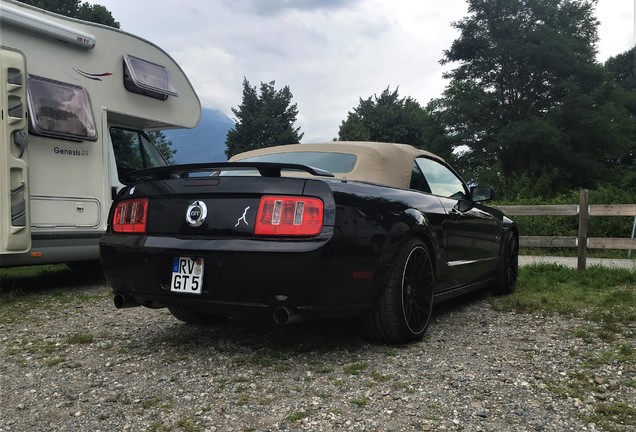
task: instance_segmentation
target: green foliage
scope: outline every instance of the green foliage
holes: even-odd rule
[[[618,84],[626,91],[624,105],[629,112],[633,123],[636,116],[636,47],[615,57],[609,59],[605,64],[605,68]],[[617,173],[620,177],[622,186],[627,187],[636,188],[636,130],[630,135],[630,149],[614,161],[617,169]]]
[[[104,6],[97,4],[92,5],[87,2],[84,2],[79,5],[77,16],[77,18],[87,21],[102,24],[116,28],[120,28],[120,23],[114,20],[111,12]]]
[[[235,118],[236,125],[228,131],[226,142],[227,148],[225,152],[228,159],[236,154],[250,150],[280,145],[299,143],[303,135],[299,128],[293,128],[298,114],[297,104],[291,104],[293,96],[288,86],[283,87],[280,91],[275,89],[275,81],[260,84],[260,95],[256,87],[252,87],[245,77],[243,83],[243,97],[242,104],[237,108],[232,108]]]
[[[114,19],[111,12],[103,6],[97,4],[93,5],[87,2],[80,2],[80,0],[17,0],[23,3],[30,5],[62,15],[87,21],[102,24],[119,29],[121,24]]]
[[[147,134],[157,149],[162,155],[168,164],[174,163],[173,158],[177,151],[177,150],[172,148],[172,141],[167,138],[162,131],[149,131]]]
[[[593,188],[602,182],[624,183],[624,176],[616,170],[615,162],[624,156],[631,146],[635,125],[626,108],[627,97],[626,90],[615,83],[604,68],[595,62],[595,49],[597,21],[593,13],[597,0],[495,0],[491,1],[469,0],[469,15],[453,25],[461,34],[444,53],[443,64],[454,64],[458,66],[444,75],[451,80],[442,97],[429,103],[428,109],[442,125],[454,148],[459,149],[459,168],[482,183],[482,172],[510,180],[525,175],[533,184],[540,178],[543,188],[532,187],[542,194],[554,194],[580,187]],[[498,172],[491,169],[496,163]]]
[[[605,67],[617,83],[627,90],[631,91],[636,90],[636,76],[635,72],[636,62],[636,47],[629,50],[614,57],[609,58],[605,63]]]
[[[338,134],[338,141],[357,141],[390,142],[409,144],[432,151],[443,157],[451,158],[450,148],[443,138],[443,131],[437,127],[435,122],[422,106],[414,99],[410,97],[399,98],[398,89],[391,92],[388,87],[379,96],[375,95],[364,100],[360,98],[358,106],[348,113],[347,119],[342,122]]]

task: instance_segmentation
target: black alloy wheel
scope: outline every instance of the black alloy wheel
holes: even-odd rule
[[[425,244],[420,239],[411,239],[398,254],[393,264],[375,309],[371,315],[366,318],[365,325],[370,336],[378,340],[388,343],[404,343],[417,341],[422,339],[429,324],[432,312],[434,291],[434,270],[430,253]]]
[[[494,288],[494,293],[497,295],[502,295],[511,294],[516,288],[518,273],[518,260],[519,246],[517,236],[512,232],[506,232],[503,237],[503,241],[498,280]]]

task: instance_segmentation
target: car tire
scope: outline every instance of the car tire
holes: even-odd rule
[[[179,320],[187,323],[199,325],[212,325],[219,324],[225,321],[228,318],[212,314],[188,307],[182,306],[171,306],[167,308],[173,316]]]
[[[432,312],[435,281],[431,254],[427,246],[419,239],[411,239],[400,251],[392,264],[387,278],[375,309],[365,320],[365,326],[368,333],[372,338],[386,343],[397,344],[418,341],[422,339],[429,324]]]
[[[512,232],[506,232],[503,237],[503,241],[500,262],[498,278],[493,290],[495,295],[504,295],[511,294],[516,288],[518,273],[518,260],[519,246],[517,236]]]

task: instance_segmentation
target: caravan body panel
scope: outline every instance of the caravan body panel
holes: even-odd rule
[[[107,215],[114,194],[120,186],[110,133],[113,126],[128,128],[132,130],[160,130],[196,126],[200,118],[200,102],[185,73],[167,53],[152,43],[131,34],[109,27],[64,17],[10,0],[0,0],[0,44],[2,63],[1,81],[2,111],[8,113],[19,97],[24,110],[18,121],[5,114],[2,124],[0,149],[2,169],[0,181],[0,266],[60,262],[78,259],[75,252],[68,252],[76,245],[82,252],[80,259],[98,259],[97,241],[106,228]],[[167,76],[165,94],[142,88],[132,88],[131,77],[135,71],[127,67],[126,61],[140,63],[142,67],[154,68]],[[48,87],[83,99],[82,120],[62,118],[59,113],[67,114],[58,101],[54,115],[48,112]],[[23,78],[21,88],[8,82],[10,70],[21,69]],[[22,150],[16,143],[17,133],[28,137],[28,144]],[[62,133],[49,130],[60,126]],[[87,238],[93,245],[87,249]],[[23,66],[12,66],[21,61]]]

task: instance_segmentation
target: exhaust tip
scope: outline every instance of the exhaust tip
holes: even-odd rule
[[[276,324],[282,326],[289,324],[303,321],[304,317],[298,314],[296,310],[293,309],[286,306],[278,306],[274,311],[273,317]]]
[[[135,307],[140,306],[140,305],[136,303],[133,299],[133,298],[120,294],[116,294],[113,299],[114,306],[118,309]]]
[[[289,309],[285,307],[277,307],[274,312],[274,320],[277,325],[282,325],[280,326],[287,324],[291,315],[291,313]]]

